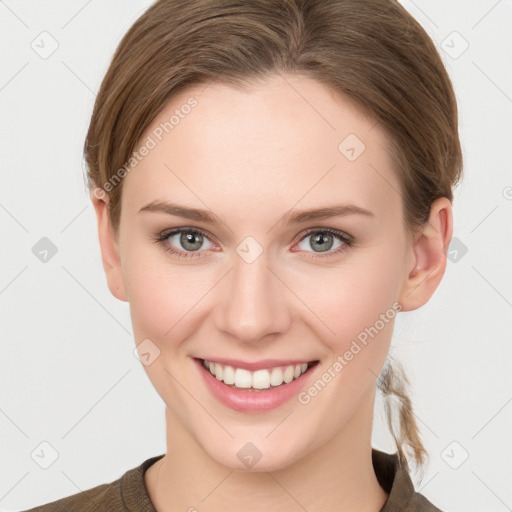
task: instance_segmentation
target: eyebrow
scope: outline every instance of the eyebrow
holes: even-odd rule
[[[372,217],[376,217],[374,213],[368,210],[352,204],[340,204],[325,207],[301,210],[289,210],[282,218],[278,224],[298,224],[316,220],[326,219],[339,216],[353,215],[357,214]],[[139,213],[145,211],[162,213],[187,219],[214,225],[219,223],[217,216],[208,210],[186,207],[172,202],[154,201],[140,208]]]

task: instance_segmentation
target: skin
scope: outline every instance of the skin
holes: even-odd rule
[[[442,197],[433,203],[428,222],[414,234],[405,230],[399,181],[386,148],[386,134],[377,123],[364,117],[355,107],[310,78],[291,74],[271,76],[245,93],[218,83],[193,87],[173,98],[148,129],[141,141],[193,95],[199,103],[124,179],[119,231],[115,234],[109,222],[108,199],[90,195],[96,211],[103,263],[110,290],[117,299],[129,302],[136,344],[148,338],[161,352],[144,370],[166,405],[167,454],[146,472],[145,483],[156,510],[261,511],[379,511],[388,496],[377,482],[371,460],[371,438],[376,381],[388,354],[394,321],[390,321],[306,406],[293,399],[270,412],[246,413],[231,410],[216,400],[200,378],[191,357],[224,357],[255,361],[268,358],[318,360],[317,379],[348,349],[356,336],[399,301],[404,312],[423,306],[431,297],[445,273],[447,248],[452,235],[451,201]],[[315,208],[349,202],[371,211],[374,216],[350,215],[292,225],[277,223],[289,210]],[[200,229],[208,236],[195,252],[180,244],[179,234],[166,242],[176,250],[196,254],[190,258],[178,258],[151,239],[166,229],[181,227]],[[174,201],[186,206],[210,210],[222,223],[213,225],[140,209],[152,201]],[[355,243],[334,254],[343,243],[334,238],[330,256],[322,258],[309,228],[337,229],[354,237]],[[366,150],[352,163],[338,149],[338,144],[351,132],[364,142]],[[247,236],[253,236],[264,252],[249,264],[235,250]],[[251,441],[263,455],[251,469],[243,466],[236,453]]]

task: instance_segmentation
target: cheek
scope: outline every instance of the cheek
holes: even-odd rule
[[[330,333],[340,344],[340,349],[367,327],[374,325],[382,315],[388,313],[388,317],[394,317],[397,307],[393,305],[399,295],[401,274],[402,275],[401,265],[396,257],[396,253],[387,252],[381,248],[369,251],[362,258],[352,259],[336,268],[316,270],[316,275],[301,276],[297,284],[297,293],[326,326],[325,332]]]
[[[131,317],[136,340],[149,338],[159,345],[165,341],[167,346],[174,339],[178,340],[186,338],[188,329],[194,325],[194,321],[200,310],[201,299],[206,295],[211,287],[212,273],[200,270],[199,268],[168,261],[166,256],[153,248],[147,249],[132,247],[130,251],[130,258],[124,266],[125,283],[129,300]]]
[[[140,347],[148,347],[153,360],[143,367],[153,385],[166,404],[176,404],[184,410],[187,406],[186,400],[173,378],[176,368],[181,368],[184,358],[178,347],[192,335],[198,324],[198,316],[201,310],[201,300],[211,287],[205,275],[184,266],[166,261],[166,255],[156,254],[155,250],[132,247],[129,260],[123,266],[126,287],[129,299],[130,313],[136,346],[145,340],[151,340],[150,344],[146,341]]]
[[[326,383],[327,392],[318,397],[316,404],[329,410],[334,425],[338,425],[348,420],[359,407],[365,396],[375,388],[375,382],[381,371],[387,357],[392,337],[395,318],[401,307],[396,301],[397,279],[398,272],[393,258],[386,260],[384,252],[379,251],[381,265],[370,262],[333,271],[322,287],[322,292],[309,295],[311,309],[317,313],[324,325],[319,325],[318,320],[311,320],[316,332],[328,355],[325,362],[324,373],[318,377],[322,383]],[[304,293],[307,288],[304,282]]]

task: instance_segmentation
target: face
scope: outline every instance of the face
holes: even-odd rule
[[[386,148],[386,135],[375,122],[313,80],[287,74],[287,80],[274,76],[245,93],[220,84],[190,88],[172,100],[140,139],[151,149],[125,178],[117,245],[121,278],[110,275],[109,286],[119,298],[129,301],[135,339],[148,354],[145,370],[176,424],[210,457],[229,468],[243,469],[244,450],[264,454],[255,470],[282,469],[343,434],[363,410],[372,409],[376,380],[387,357],[396,312],[403,307],[417,253],[404,226],[400,185]],[[206,370],[199,360],[231,362],[241,387],[246,376],[266,387],[265,378],[285,378],[285,383],[265,391],[235,390]],[[287,384],[285,367],[297,364],[315,362],[298,378]],[[325,214],[296,215],[303,211],[318,211]],[[202,210],[212,218],[203,217],[191,210]],[[231,372],[218,363],[225,377]],[[283,366],[282,377],[273,367]],[[235,370],[252,368],[256,373]]]

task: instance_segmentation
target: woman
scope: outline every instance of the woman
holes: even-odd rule
[[[102,259],[110,291],[118,299],[129,302],[136,345],[147,375],[166,405],[167,453],[149,459],[117,480],[31,510],[210,510],[270,510],[433,511],[440,510],[415,490],[409,475],[410,461],[420,469],[426,458],[405,386],[408,381],[388,355],[396,313],[418,309],[430,299],[443,277],[452,229],[452,190],[462,175],[462,160],[457,128],[457,106],[451,83],[432,41],[418,23],[397,3],[390,0],[283,1],[159,0],[136,21],[118,47],[97,98],[85,146],[91,197],[97,216]],[[397,454],[386,454],[370,446],[376,388],[400,401],[398,426],[389,407],[389,424],[397,444]]]

